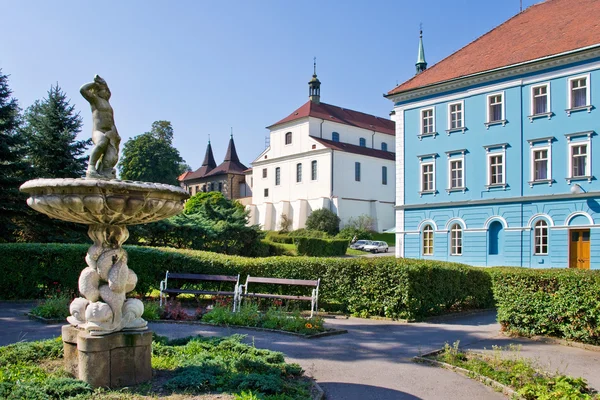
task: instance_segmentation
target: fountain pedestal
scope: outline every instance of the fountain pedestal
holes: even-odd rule
[[[108,387],[113,388],[136,385],[152,379],[151,354],[152,332],[148,330],[141,332],[130,332],[122,331],[100,336],[91,335],[86,331],[65,324],[62,328],[62,336],[64,347],[64,359],[66,370],[79,379],[87,382],[93,387]]]

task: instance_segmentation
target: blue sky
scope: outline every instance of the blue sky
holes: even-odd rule
[[[91,137],[91,112],[77,90],[97,73],[106,79],[111,88],[116,124],[123,141],[149,130],[153,120],[171,120],[175,134],[174,144],[188,164],[196,170],[202,162],[209,133],[217,163],[223,160],[231,126],[241,160],[248,165],[264,149],[267,126],[288,115],[307,100],[313,57],[317,56],[317,72],[321,83],[321,101],[384,117],[388,116],[393,104],[381,95],[414,75],[417,52],[419,23],[423,23],[426,59],[430,66],[457,50],[519,12],[519,0],[377,0],[373,1],[331,0],[291,2],[282,0],[236,1],[167,1],[141,0],[92,2],[75,0],[55,1],[1,0],[3,32],[0,42],[0,68],[10,76],[9,84],[23,109],[45,95],[51,84],[58,83],[81,113],[84,123],[81,138]],[[524,9],[538,0],[523,0]]]

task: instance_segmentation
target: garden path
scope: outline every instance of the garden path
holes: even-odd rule
[[[494,312],[477,314],[410,324],[384,320],[371,320],[355,318],[343,318],[327,319],[327,326],[348,330],[348,334],[309,340],[283,334],[261,332],[245,329],[237,329],[185,324],[150,324],[151,329],[158,334],[173,338],[194,335],[226,335],[240,333],[248,335],[246,341],[260,347],[284,352],[289,362],[297,362],[322,386],[329,400],[412,399],[506,399],[502,395],[483,385],[449,371],[411,362],[412,357],[441,347],[447,342],[461,341],[461,346],[476,349],[490,349],[492,345],[522,344],[521,354],[536,359],[552,371],[558,370],[572,375],[585,377],[593,387],[600,388],[600,352],[586,350],[501,336]],[[32,303],[18,303],[0,302],[0,346],[22,340],[34,340],[58,336],[61,324],[45,325],[28,319],[22,314],[31,308]]]

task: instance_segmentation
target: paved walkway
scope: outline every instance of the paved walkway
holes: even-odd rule
[[[507,338],[499,335],[499,326],[495,321],[495,314],[491,312],[451,319],[442,319],[436,322],[405,324],[396,322],[353,318],[345,319],[327,319],[327,326],[348,329],[349,334],[309,340],[282,334],[260,332],[244,329],[237,329],[178,324],[150,324],[151,329],[158,334],[173,338],[194,335],[229,335],[235,333],[248,334],[246,341],[260,347],[285,352],[288,361],[298,363],[324,388],[328,400],[423,399],[506,399],[502,395],[479,383],[443,369],[412,363],[411,357],[442,347],[445,342],[460,340],[462,346],[475,349],[491,349],[492,345],[522,344],[521,354],[535,359],[550,370],[585,377],[593,387],[600,388],[600,352],[536,342],[530,340]],[[33,340],[60,335],[60,325],[46,325],[29,320],[21,315],[32,305],[24,303],[0,303],[0,322],[3,328],[0,332],[0,346],[21,340]]]

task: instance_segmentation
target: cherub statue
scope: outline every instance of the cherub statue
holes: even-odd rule
[[[100,178],[109,179],[116,178],[116,171],[114,168],[118,161],[119,144],[121,139],[117,131],[114,121],[114,113],[109,101],[111,93],[107,85],[106,81],[96,74],[93,82],[83,85],[80,90],[81,94],[91,105],[93,121],[93,128],[92,139],[94,146],[91,152],[88,167],[86,174],[86,178]]]

